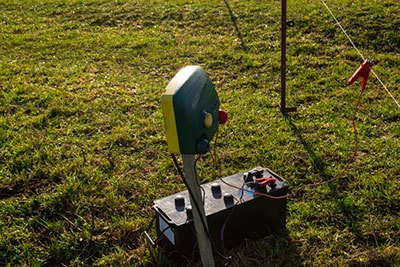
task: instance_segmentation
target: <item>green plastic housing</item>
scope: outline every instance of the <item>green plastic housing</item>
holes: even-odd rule
[[[167,140],[170,153],[191,154],[204,154],[208,149],[208,145],[218,128],[219,123],[218,121],[219,99],[213,84],[203,69],[199,66],[187,66],[179,71],[167,86],[166,91],[161,97],[165,126],[167,130]]]

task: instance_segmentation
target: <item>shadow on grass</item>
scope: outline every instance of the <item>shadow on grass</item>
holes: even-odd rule
[[[249,240],[245,240],[244,244],[232,252],[232,257],[231,266],[297,266],[301,266],[302,262],[298,248],[291,238],[287,229],[285,229],[279,232],[260,239],[251,241]]]
[[[311,143],[305,140],[301,132],[294,122],[294,119],[288,115],[285,115],[285,119],[289,128],[290,128],[301,144],[306,152],[312,164],[313,169],[321,175],[321,177],[324,177],[325,179],[332,178],[331,174],[327,173],[326,169],[326,165],[321,156],[316,153],[311,144]]]
[[[240,42],[240,44],[243,50],[246,51],[248,50],[248,48],[244,40],[240,30],[238,26],[237,19],[234,14],[232,10],[228,1],[229,0],[224,0],[224,2],[227,8],[232,22],[235,28],[236,33],[238,38],[239,38]]]
[[[226,251],[226,259],[219,255],[222,252],[214,253],[215,265],[218,266],[230,266],[232,267],[247,266],[301,266],[301,259],[300,254],[295,244],[290,237],[288,231],[285,229],[278,233],[254,240],[245,239],[239,246]],[[152,258],[154,261],[145,266],[202,266],[198,253],[190,258],[169,253],[161,248],[157,256]]]
[[[384,267],[399,266],[400,261],[400,257],[399,256],[394,254],[386,256],[373,255],[371,254],[370,258],[366,261],[359,261],[355,260],[349,263],[349,267],[373,267],[377,266]]]

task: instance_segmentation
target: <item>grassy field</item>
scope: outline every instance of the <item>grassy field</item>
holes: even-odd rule
[[[279,111],[280,67],[280,1],[229,1],[246,48],[244,49],[224,1],[198,0],[143,1],[67,0],[0,0],[0,266],[164,266],[173,265],[166,255],[157,250],[152,258],[142,234],[153,218],[152,201],[184,189],[168,154],[160,105],[160,97],[169,81],[182,66],[197,64],[205,69],[216,86],[223,108],[229,112],[230,122],[221,129],[217,150],[222,162],[222,174],[226,176],[260,165],[270,168],[288,180],[291,188],[307,188],[302,194],[288,201],[287,236],[273,236],[252,242],[248,241],[230,252],[234,266],[400,266],[400,111],[375,78],[371,76],[356,119],[359,135],[360,150],[355,161],[340,180],[308,190],[306,185],[334,178],[347,163],[353,151],[355,142],[350,120],[361,83],[348,87],[346,81],[362,61],[319,0],[289,0],[288,16],[296,25],[288,30],[288,105],[297,107],[297,112],[285,117]],[[361,0],[332,0],[327,2],[364,55],[379,63],[373,68],[396,97],[400,101],[400,2],[396,0],[369,1]],[[199,172],[204,182],[215,180],[218,174],[209,154],[199,162]],[[196,266],[199,262],[186,262]]]

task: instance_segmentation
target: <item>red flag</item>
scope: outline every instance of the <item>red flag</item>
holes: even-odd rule
[[[367,59],[361,64],[361,65],[354,73],[348,81],[348,85],[350,85],[360,77],[362,77],[362,91],[364,91],[369,77],[369,74],[373,65],[373,62]]]

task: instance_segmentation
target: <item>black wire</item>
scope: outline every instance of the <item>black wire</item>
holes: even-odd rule
[[[158,262],[157,261],[157,258],[156,258],[154,253],[155,247],[160,241],[163,235],[167,230],[172,228],[172,226],[169,226],[167,227],[161,231],[157,238],[153,241],[153,240],[150,241],[154,243],[154,245],[149,244],[149,242],[146,242],[148,246],[148,249],[150,253],[150,255],[154,263]],[[150,235],[146,232],[148,231],[144,231],[145,235],[146,233],[149,239],[150,238],[151,239]],[[154,217],[152,221],[153,222],[155,217]],[[151,224],[150,225],[151,227]]]
[[[190,196],[192,197],[194,204],[199,212],[200,212],[200,208],[199,205],[195,199],[194,194],[188,184],[182,171],[174,154],[171,154],[175,165],[177,169],[179,174],[188,190]],[[211,240],[209,231],[208,230],[206,222],[204,220],[203,216],[200,216],[202,225],[209,239]]]
[[[199,212],[200,212],[200,208],[199,205],[195,199],[194,194],[188,184],[182,171],[174,154],[171,154],[176,168],[177,168],[179,174],[188,190],[190,196],[192,197],[194,204]],[[206,222],[204,220],[203,216],[200,216],[202,225],[209,239],[211,240],[209,232],[207,226]]]
[[[202,192],[202,201],[204,205],[205,202],[205,192],[204,188],[200,185],[198,177],[199,177],[197,171],[196,167],[197,163],[197,162],[201,157],[201,155],[199,156],[195,159],[194,166],[195,180],[197,184],[200,188]]]
[[[169,226],[165,228],[159,233],[157,238],[153,241],[155,244],[156,246],[159,241],[161,237],[168,229],[172,228],[173,227],[169,225]],[[150,235],[148,233],[151,227],[157,216],[155,215],[154,215],[151,221],[144,232],[143,233],[147,234],[150,238]]]
[[[149,224],[146,228],[143,233],[145,235],[145,239],[148,241],[146,243],[150,242],[155,244],[155,243],[152,239],[148,233],[156,217],[155,213]],[[152,247],[154,246],[149,246]],[[149,239],[151,240],[148,240]]]
[[[199,205],[195,199],[194,196],[194,194],[191,189],[188,185],[186,181],[185,177],[179,165],[175,155],[173,154],[171,154],[173,161],[178,172],[188,190],[189,194],[192,198],[195,206],[196,206],[197,210],[200,211]],[[215,252],[224,259],[227,260],[231,259],[222,254],[218,251],[217,247],[214,242],[209,231],[206,223],[203,217],[204,216],[200,216],[202,226],[212,246],[213,251]]]
[[[169,226],[167,227],[161,231],[159,235],[154,242],[156,244],[159,242],[163,234],[168,230],[172,228],[172,226]]]
[[[151,221],[145,231],[146,232],[148,232],[150,229],[156,217],[156,215],[154,215]]]
[[[148,226],[147,226],[145,231],[142,233],[144,233],[146,242],[145,242],[148,246],[148,248],[150,255],[154,262],[156,262],[157,261],[155,256],[154,253],[153,249],[154,249],[153,245],[157,245],[157,239],[160,237],[157,237],[156,241],[153,241],[148,233],[154,221],[155,221],[156,215],[154,215]],[[148,244],[152,242],[154,244],[152,244]],[[150,240],[147,239],[149,238]]]

